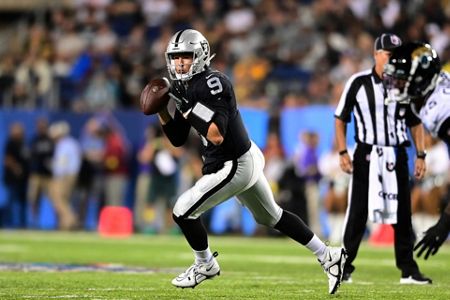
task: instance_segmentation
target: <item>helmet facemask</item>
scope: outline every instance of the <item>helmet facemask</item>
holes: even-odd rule
[[[396,74],[395,66],[390,64],[386,64],[384,68],[383,78],[383,82],[385,86],[387,95],[385,102],[388,103],[392,102],[407,103],[409,102],[409,97],[407,92],[410,83],[409,76],[405,75]]]
[[[408,45],[402,46],[395,50],[389,61],[384,68],[383,81],[387,90],[387,94],[386,103],[392,102],[409,103],[410,101],[417,102],[422,102],[434,89],[437,83],[439,77],[440,65],[439,59],[435,51],[428,44],[411,43]]]
[[[192,63],[187,73],[177,72],[177,68],[176,61],[174,58],[177,54],[177,53],[170,54],[166,54],[167,68],[168,66],[169,75],[172,80],[181,80],[186,81],[191,79],[193,75],[194,62],[195,60],[194,56],[195,56],[193,52],[189,52],[187,53],[178,53],[181,54],[191,54],[189,55],[193,57]],[[179,66],[179,68],[183,68],[183,66]]]

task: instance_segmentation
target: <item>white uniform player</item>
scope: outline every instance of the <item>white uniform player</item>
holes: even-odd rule
[[[410,102],[413,110],[420,116],[425,127],[433,136],[437,136],[446,143],[450,154],[450,74],[444,71],[441,72],[440,60],[435,50],[428,44],[415,42],[403,45],[395,50],[390,58],[389,63],[385,65],[384,81],[388,91],[387,101],[391,101]],[[426,259],[431,255],[436,254],[440,247],[447,238],[450,231],[450,202],[443,212],[437,224],[429,228],[426,232],[425,236],[415,245],[414,250],[418,250],[418,257],[425,253],[424,258]]]
[[[443,70],[440,74],[436,87],[420,110],[419,115],[425,127],[434,137],[438,137],[440,131],[442,126],[450,117],[450,74],[444,71]],[[413,112],[415,106],[413,103]]]

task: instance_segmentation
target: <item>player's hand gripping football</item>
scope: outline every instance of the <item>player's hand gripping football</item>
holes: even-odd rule
[[[170,82],[165,78],[156,78],[151,80],[144,88],[141,93],[140,98],[140,104],[142,112],[146,115],[150,115],[158,113],[163,110],[165,110],[170,98],[168,94],[170,86]]]
[[[417,244],[414,248],[414,251],[419,250],[416,257],[420,257],[426,250],[424,257],[425,260],[428,259],[429,255],[435,255],[448,236],[450,227],[450,215],[443,213],[437,224],[431,227],[425,232],[425,236]]]
[[[169,95],[174,101],[177,109],[183,114],[187,112],[191,109],[192,105],[191,101],[187,98],[186,92],[186,88],[184,84],[181,80],[174,80],[170,86]]]

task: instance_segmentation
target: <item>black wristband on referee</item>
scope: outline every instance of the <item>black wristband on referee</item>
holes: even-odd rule
[[[418,159],[425,159],[427,154],[428,153],[424,150],[425,151],[418,151],[416,156],[417,156]]]
[[[341,156],[348,153],[347,149],[345,149],[341,151],[339,153],[340,157]]]

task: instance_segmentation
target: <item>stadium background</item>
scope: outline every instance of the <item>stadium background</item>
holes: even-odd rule
[[[411,1],[389,0],[369,1],[345,0],[335,1],[327,0],[309,1],[231,0],[227,1],[209,0],[198,1],[153,0],[131,1],[126,0],[24,1],[4,1],[0,2],[0,98],[2,110],[0,114],[0,152],[6,140],[9,125],[16,120],[25,124],[27,140],[33,137],[35,120],[43,115],[51,121],[65,120],[70,123],[72,136],[79,137],[86,122],[91,117],[112,112],[130,145],[128,185],[123,204],[132,208],[134,200],[134,185],[137,172],[136,151],[143,138],[146,126],[156,121],[154,117],[146,117],[137,109],[140,90],[150,78],[164,76],[166,72],[163,53],[168,39],[177,30],[193,27],[204,33],[216,55],[212,65],[225,73],[232,79],[246,125],[257,144],[264,149],[268,133],[273,132],[280,136],[286,160],[290,160],[298,143],[299,131],[313,131],[319,134],[319,154],[326,152],[331,148],[333,140],[333,111],[346,80],[354,72],[371,67],[374,38],[384,32],[396,32],[402,39],[429,41],[437,50],[444,64],[450,61],[450,2],[445,0]],[[39,227],[46,229],[56,228],[51,204],[44,202],[48,209],[43,209]],[[4,187],[0,182],[0,206],[6,202]],[[93,229],[96,221],[95,214],[86,228]]]

